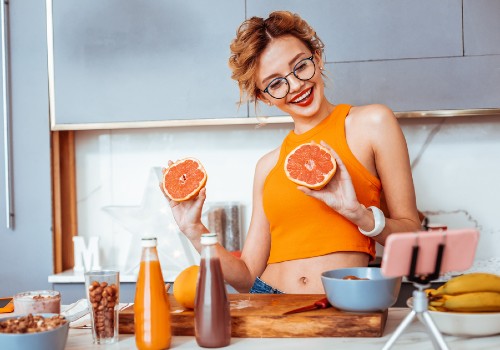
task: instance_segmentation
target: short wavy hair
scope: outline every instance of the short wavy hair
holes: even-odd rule
[[[271,13],[267,19],[259,17],[252,17],[244,21],[237,30],[236,38],[232,41],[230,46],[231,54],[229,61],[229,66],[232,71],[232,78],[238,82],[240,93],[240,104],[247,101],[254,101],[256,106],[259,92],[256,82],[256,72],[258,67],[260,55],[266,48],[273,39],[288,35],[292,35],[300,40],[314,53],[323,54],[324,45],[311,26],[297,14],[286,11],[276,11]]]

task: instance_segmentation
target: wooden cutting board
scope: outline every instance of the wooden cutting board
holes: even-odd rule
[[[325,309],[287,315],[282,314],[287,311],[311,304],[325,296],[323,295],[309,294],[229,294],[232,324],[231,329],[233,337],[253,338],[258,337],[382,337],[387,318],[387,310],[379,312],[363,313],[344,312],[332,307]],[[175,300],[172,294],[169,294],[171,306],[171,316],[172,334],[180,336],[194,336],[194,310],[184,310]],[[125,334],[134,334],[134,324],[133,305],[120,312],[119,321],[119,332]]]

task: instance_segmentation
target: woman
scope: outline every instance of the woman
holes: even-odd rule
[[[323,74],[323,44],[311,27],[296,14],[280,11],[271,13],[268,19],[254,17],[246,20],[240,27],[231,45],[232,54],[229,61],[234,80],[238,81],[242,97],[272,105],[293,118],[294,127],[280,147],[263,156],[257,163],[254,178],[252,217],[240,259],[218,245],[218,250],[226,281],[240,292],[267,293],[324,293],[320,276],[323,271],[343,267],[366,266],[375,256],[375,242],[383,244],[390,233],[419,230],[420,226],[406,142],[392,110],[382,105],[353,106],[333,104],[325,98]],[[317,191],[296,185],[286,178],[283,168],[284,157],[296,146],[311,141],[321,143],[331,151],[338,164],[338,170],[327,186]],[[200,251],[200,235],[209,231],[201,222],[201,211],[207,194],[204,188],[196,199],[185,202],[169,201],[172,211],[181,231],[187,236],[196,249]],[[382,187],[387,205],[387,218],[380,209]]]

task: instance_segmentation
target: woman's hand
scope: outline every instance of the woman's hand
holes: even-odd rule
[[[162,192],[167,199],[175,220],[179,228],[190,240],[199,238],[200,234],[207,232],[207,231],[201,221],[201,217],[203,205],[206,198],[206,188],[201,189],[198,195],[194,198],[185,201],[179,202],[170,199],[163,190],[163,185],[161,182],[159,185]],[[174,163],[170,161],[168,162],[169,166]],[[163,174],[167,169],[162,169]]]
[[[312,190],[304,186],[298,186],[299,190],[308,195],[322,201],[334,210],[348,219],[352,221],[359,212],[361,205],[357,199],[350,175],[338,154],[325,142],[321,141],[321,145],[329,149],[337,164],[337,170],[335,174],[328,184],[320,190]]]

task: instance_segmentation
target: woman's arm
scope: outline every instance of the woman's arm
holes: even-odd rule
[[[390,109],[382,105],[371,105],[366,107],[363,130],[369,129],[370,137],[370,143],[372,148],[376,174],[381,182],[389,215],[386,219],[385,229],[373,239],[384,245],[389,234],[396,232],[421,231],[421,223],[416,205],[416,199],[408,151],[406,141],[403,133],[396,118]],[[370,231],[374,226],[373,213],[363,208],[357,225],[366,231]]]
[[[276,156],[272,152],[260,159],[257,165],[254,177],[252,215],[249,230],[244,245],[241,258],[236,257],[218,243],[217,250],[226,282],[241,292],[248,292],[253,284],[256,277],[261,275],[266,266],[270,248],[269,224],[265,216],[262,205],[262,192],[264,181],[273,165],[273,161]],[[201,221],[201,214],[206,195],[205,187],[195,199],[182,202],[169,201],[173,215],[180,229],[190,241],[197,251],[201,252],[201,234],[210,232]]]

